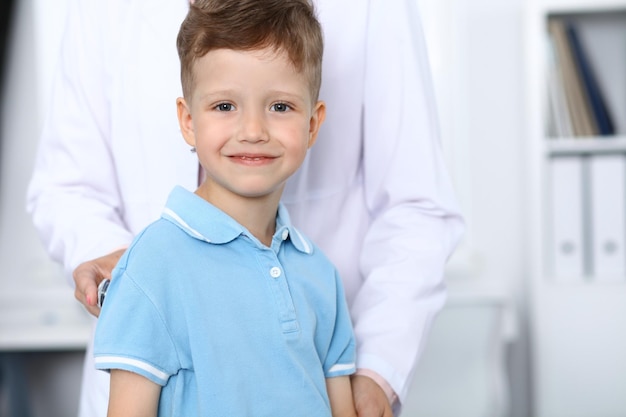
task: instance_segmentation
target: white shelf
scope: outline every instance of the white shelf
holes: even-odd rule
[[[32,291],[8,291],[0,295],[0,351],[57,350],[76,350],[85,348],[92,332],[92,320],[87,312],[73,297],[72,291],[69,287],[61,289],[48,288]]]
[[[612,153],[626,153],[626,136],[617,136],[586,138],[550,138],[545,140],[546,152],[548,156],[567,155],[595,154]]]
[[[539,6],[543,13],[566,14],[576,14],[581,13],[588,14],[609,12],[622,10],[626,11],[626,3],[622,0],[598,0],[594,1],[590,0],[544,0],[536,2]]]

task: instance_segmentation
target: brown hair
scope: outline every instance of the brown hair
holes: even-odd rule
[[[195,79],[193,70],[194,62],[210,51],[220,49],[247,51],[262,49],[269,47],[277,51],[284,51],[296,70],[305,74],[309,79],[313,100],[317,101],[321,80],[321,68],[323,49],[323,37],[321,28],[310,0],[196,0],[190,7],[189,11],[179,30],[177,44],[178,53],[181,65],[181,79],[184,97],[190,98]]]

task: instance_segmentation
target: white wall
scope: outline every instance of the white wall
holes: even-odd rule
[[[14,44],[10,45],[4,97],[2,103],[2,131],[0,177],[0,199],[2,206],[0,213],[0,264],[4,272],[0,277],[0,282],[4,290],[30,289],[45,286],[55,285],[48,271],[51,266],[40,244],[30,220],[24,210],[25,204],[25,190],[29,180],[36,150],[38,136],[42,121],[41,106],[41,94],[38,84],[37,74],[40,63],[37,59],[33,15],[33,0],[28,0],[16,1],[12,36],[19,41],[19,45]]]
[[[467,284],[511,296],[515,315],[508,361],[512,416],[519,417],[530,415],[529,365],[526,300],[527,263],[525,254],[526,206],[524,175],[525,116],[524,112],[523,33],[524,0],[419,0],[422,7],[441,119],[444,148],[462,207],[468,223],[468,231],[462,246],[450,265],[449,282],[452,290]]]
[[[17,0],[15,4],[12,38],[20,40],[12,45],[9,51],[1,113],[0,152],[0,265],[0,280],[0,345],[6,346],[8,336],[16,336],[7,326],[7,309],[14,304],[16,295],[24,296],[20,307],[24,313],[19,321],[28,321],[32,316],[52,324],[56,319],[53,315],[37,317],[42,303],[37,295],[61,291],[71,300],[72,289],[68,286],[57,265],[50,261],[40,244],[29,217],[25,212],[25,190],[30,177],[42,122],[46,90],[42,88],[52,66],[50,58],[54,51],[54,43],[60,33],[57,26],[59,13],[64,13],[65,0],[47,1],[47,26],[38,32],[34,23],[36,1],[43,4],[43,0]],[[35,351],[0,353],[0,417],[70,417],[76,415],[83,353],[79,350],[56,351],[44,349]],[[27,384],[28,392],[20,396],[17,392],[20,382]],[[38,49],[42,38],[50,42],[45,52]]]
[[[517,339],[512,346],[509,364],[512,395],[512,409],[515,416],[529,415],[528,400],[528,364],[526,320],[526,285],[528,268],[524,252],[527,226],[525,222],[526,200],[523,170],[525,166],[524,153],[525,134],[523,90],[524,85],[522,32],[523,0],[481,0],[471,2],[470,23],[468,34],[469,66],[468,64],[470,105],[468,109],[472,192],[472,240],[480,266],[478,276],[492,286],[504,285],[513,297],[518,314]]]

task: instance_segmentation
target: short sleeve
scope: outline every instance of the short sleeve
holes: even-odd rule
[[[106,299],[97,324],[94,345],[95,368],[103,370],[120,369],[137,373],[162,386],[166,384],[169,377],[177,373],[180,367],[176,349],[170,332],[160,313],[154,303],[129,275],[123,272],[114,276],[108,291]]]
[[[327,355],[323,366],[324,372],[326,378],[348,375],[353,374],[356,370],[356,351],[355,338],[342,283],[337,273],[335,278],[336,286],[336,316],[333,334]]]

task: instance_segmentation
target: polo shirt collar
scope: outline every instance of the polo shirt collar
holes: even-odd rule
[[[311,241],[302,234],[292,225],[288,211],[284,205],[280,202],[278,209],[278,213],[276,221],[276,230],[275,235],[281,236],[284,232],[286,230],[291,241],[295,248],[304,253],[309,254],[313,254],[313,246]]]
[[[245,227],[241,225],[231,217],[196,194],[180,186],[176,186],[170,194],[161,217],[174,223],[192,237],[209,243],[218,244],[228,243],[243,234],[255,239]],[[291,223],[287,209],[280,202],[278,210],[275,236],[288,236],[295,248],[310,255],[313,251],[312,243],[295,228]]]

